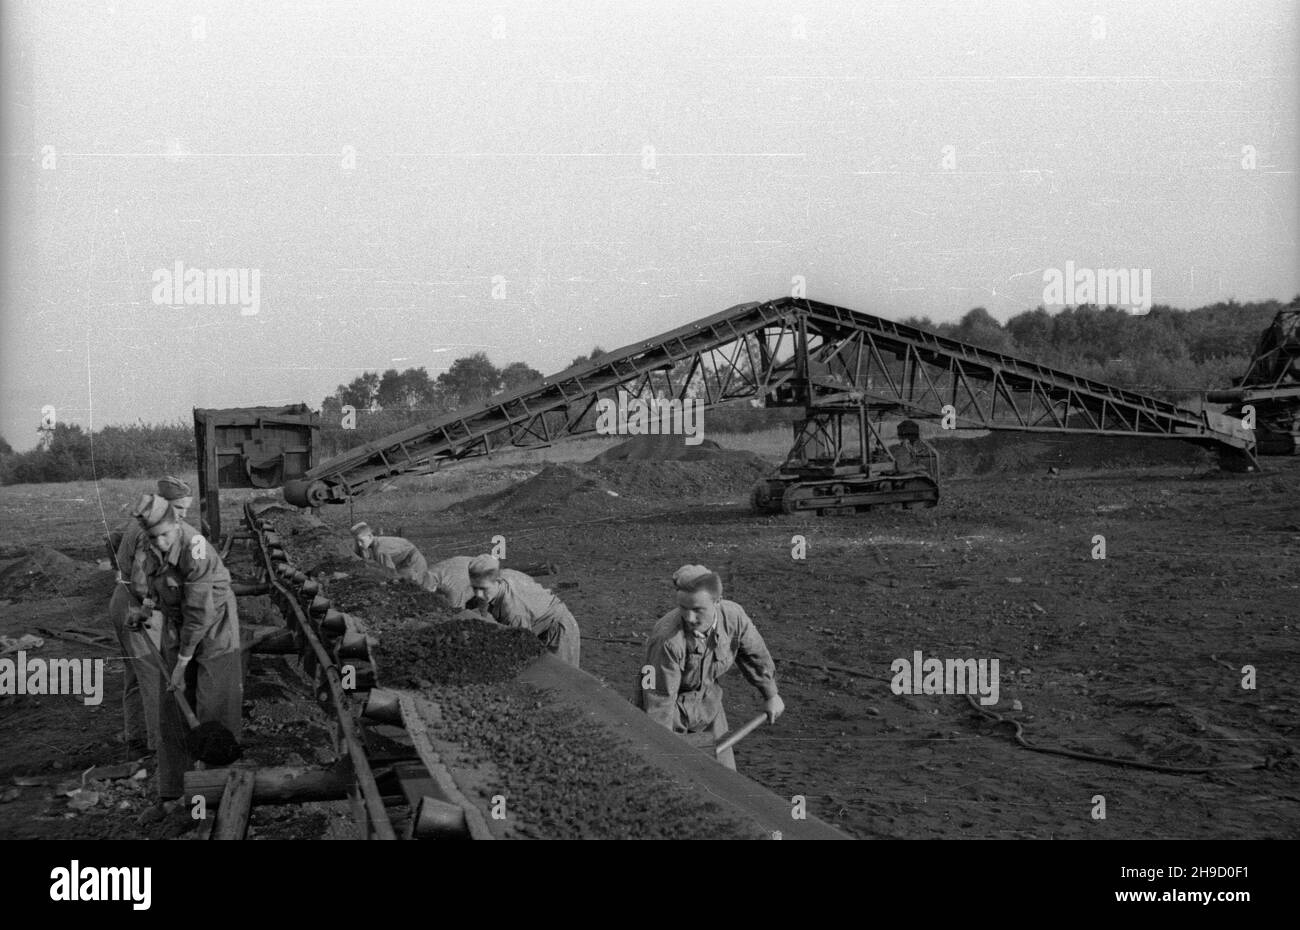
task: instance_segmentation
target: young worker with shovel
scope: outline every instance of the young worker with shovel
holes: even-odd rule
[[[137,756],[156,750],[158,723],[157,717],[159,677],[143,637],[147,635],[137,623],[128,624],[127,620],[133,605],[138,605],[147,594],[141,570],[148,543],[141,517],[154,506],[155,495],[145,493],[126,523],[110,532],[108,542],[111,564],[119,576],[109,605],[109,617],[123,649],[125,672],[123,691],[124,737],[128,750]],[[168,502],[183,521],[192,502],[192,492],[187,484],[175,476],[165,476],[157,482],[157,496]],[[156,645],[158,632],[155,628],[153,635]]]
[[[182,520],[164,500],[140,518],[151,543],[144,567],[150,599],[162,616],[162,658],[172,686],[183,694],[189,680],[193,681],[196,696],[194,711],[200,724],[221,725],[236,742],[241,730],[243,675],[238,612],[230,576],[214,545]],[[165,689],[160,696],[158,761],[159,797],[164,800],[182,796],[184,772],[189,764],[185,733],[174,695]]]
[[[723,598],[720,576],[701,565],[685,565],[672,575],[678,606],[657,621],[650,635],[638,689],[639,705],[655,721],[704,748],[722,750],[715,755],[720,763],[734,771],[733,739],[718,745],[728,731],[720,679],[735,664],[764,697],[764,713],[735,734],[736,739],[751,731],[764,720],[772,724],[786,709],[776,687],[774,662],[758,630],[739,604]]]

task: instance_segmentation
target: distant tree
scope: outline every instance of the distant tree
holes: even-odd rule
[[[1034,310],[1018,314],[1009,319],[1005,327],[1018,349],[1040,351],[1051,347],[1053,327],[1052,316],[1040,305]]]
[[[418,368],[409,368],[401,374],[403,378],[401,397],[402,402],[408,409],[436,406],[438,390],[435,382],[422,365]]]
[[[509,364],[500,371],[500,379],[503,390],[514,391],[544,379],[544,374],[521,361],[517,361]]]
[[[469,356],[456,359],[448,370],[438,375],[437,382],[450,398],[454,398],[457,405],[466,405],[484,400],[499,389],[501,381],[501,372],[494,366],[482,351]]]
[[[980,347],[1000,352],[1010,352],[1013,348],[1013,340],[998,321],[984,307],[976,307],[966,313],[954,329],[952,334],[954,338]]]
[[[9,443],[0,435],[0,455],[8,455],[13,453],[13,450]]]
[[[376,397],[379,406],[385,410],[426,408],[432,405],[435,392],[435,384],[424,367],[408,369],[400,373],[394,369],[389,369],[382,374]]]
[[[570,367],[586,364],[588,362],[596,359],[605,354],[605,350],[598,346],[593,348],[590,354],[586,356],[579,355],[570,363]]]
[[[387,410],[396,408],[402,403],[403,385],[404,377],[395,369],[389,369],[380,374],[380,381],[376,393],[376,402],[381,409]]]
[[[335,392],[335,396],[341,405],[351,405],[359,411],[372,411],[376,409],[378,404],[378,394],[381,381],[381,377],[378,373],[370,372],[365,372],[346,385],[339,385]]]

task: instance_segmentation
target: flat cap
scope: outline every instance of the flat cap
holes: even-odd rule
[[[193,496],[190,486],[185,481],[175,476],[167,475],[157,481],[157,494],[166,500],[170,501]]]
[[[175,522],[177,518],[168,500],[159,495],[153,494],[143,494],[132,512],[132,516],[136,517],[144,528],[148,529],[166,522]]]

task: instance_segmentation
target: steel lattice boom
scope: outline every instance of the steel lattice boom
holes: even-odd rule
[[[955,427],[1174,438],[1214,447],[1245,463],[1253,461],[1253,436],[1230,417],[1190,410],[1152,397],[967,344],[868,314],[807,299],[784,298],[767,302],[743,304],[565,370],[538,383],[352,449],[309,471],[303,480],[285,485],[286,499],[302,506],[344,501],[393,476],[498,451],[544,447],[563,437],[594,432],[599,400],[616,401],[620,390],[638,399],[699,400],[707,407],[742,399],[773,405],[819,408],[863,403],[870,409],[931,418],[955,414]]]

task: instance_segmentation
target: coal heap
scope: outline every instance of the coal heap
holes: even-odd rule
[[[546,649],[530,630],[497,627],[480,619],[465,618],[433,623],[410,623],[384,628],[375,651],[376,665],[385,685],[391,687],[425,687],[429,685],[461,685],[494,683],[509,680]]]

